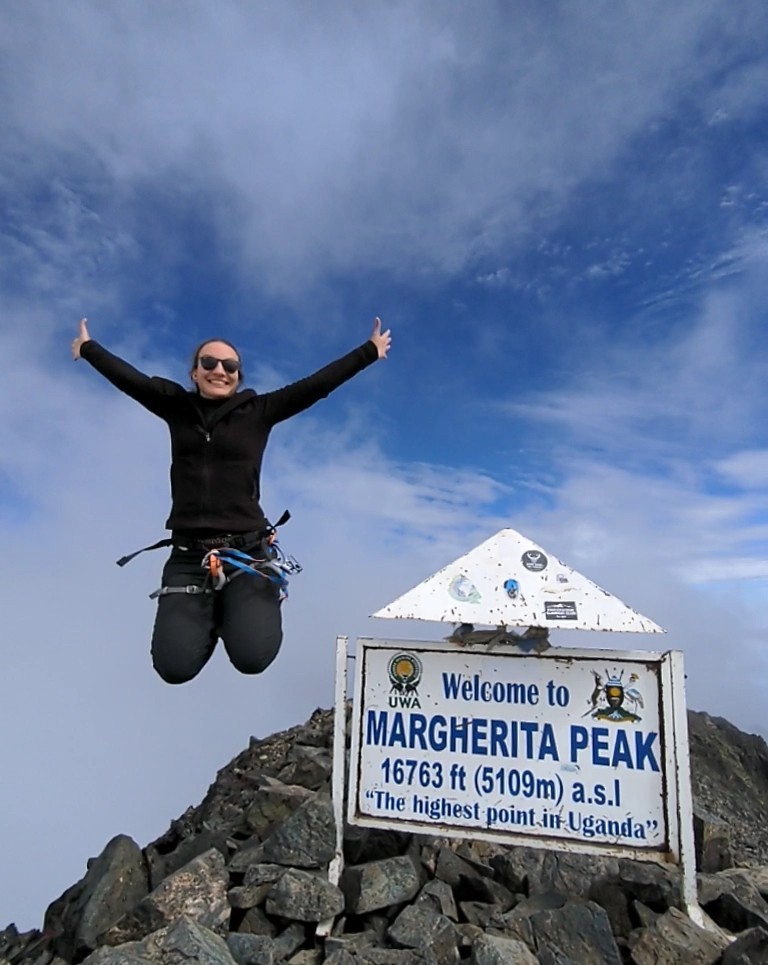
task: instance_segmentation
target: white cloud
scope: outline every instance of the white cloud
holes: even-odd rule
[[[736,119],[742,122],[750,121],[765,108],[768,103],[765,92],[768,87],[768,66],[762,60],[752,60],[738,66],[723,79],[722,83],[715,86],[706,99],[706,107],[711,125],[717,124]],[[759,28],[764,30],[764,19]]]
[[[607,259],[599,263],[595,263],[589,266],[586,271],[586,276],[592,280],[600,280],[606,277],[615,277],[620,275],[626,270],[630,263],[630,255],[625,251],[613,251]]]
[[[740,286],[711,286],[703,288],[697,313],[666,332],[658,332],[648,339],[642,327],[629,325],[606,334],[570,376],[564,387],[540,393],[526,402],[509,402],[508,412],[558,427],[566,433],[573,444],[589,451],[605,451],[622,460],[657,458],[673,463],[693,455],[713,457],[752,442],[768,408],[768,365],[762,353],[753,351],[761,323],[757,307],[765,297],[762,257],[743,270]]]
[[[755,489],[768,488],[768,450],[764,449],[738,451],[716,462],[715,469],[725,480],[742,489]]]
[[[735,28],[735,14],[708,0],[676,4],[606,4],[550,10],[526,4],[488,9],[483,17],[461,6],[395,4],[376,8],[261,6],[186,4],[183,13],[145,2],[115,11],[85,0],[67,5],[66,14],[34,0],[4,13],[5,104],[19,153],[35,153],[35,171],[66,171],[73,159],[85,156],[119,198],[139,197],[146,184],[186,185],[202,209],[208,205],[224,251],[250,271],[260,269],[281,291],[294,290],[297,272],[306,279],[347,266],[457,268],[503,242],[525,238],[532,210],[554,209],[579,181],[605,173],[638,134],[706,76],[711,61],[701,52],[712,31]]]

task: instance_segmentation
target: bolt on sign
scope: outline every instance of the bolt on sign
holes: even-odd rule
[[[358,640],[348,817],[351,824],[386,827],[442,836],[473,837],[506,843],[603,852],[677,863],[681,849],[679,768],[687,749],[682,654],[555,648],[534,658],[515,651],[473,651],[461,645],[363,638]]]

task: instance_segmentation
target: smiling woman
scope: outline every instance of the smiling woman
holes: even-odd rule
[[[231,662],[241,673],[254,674],[264,671],[276,657],[282,641],[281,590],[284,582],[273,542],[274,531],[260,505],[260,471],[271,427],[306,409],[377,360],[386,357],[391,343],[390,330],[382,332],[380,320],[376,317],[371,337],[359,347],[300,381],[263,395],[240,387],[243,375],[239,351],[223,339],[206,340],[195,350],[190,376],[196,388],[190,391],[170,380],[146,376],[90,338],[86,319],[81,319],[79,333],[72,343],[73,359],[83,358],[115,386],[168,424],[172,446],[171,483],[172,506],[166,525],[172,537],[157,544],[173,546],[163,574],[152,640],[153,665],[167,683],[183,683],[195,677],[209,660],[220,637]]]
[[[243,377],[242,364],[239,353],[231,343],[222,339],[202,342],[194,353],[190,377],[196,383],[199,394],[205,398],[225,398],[235,393]]]

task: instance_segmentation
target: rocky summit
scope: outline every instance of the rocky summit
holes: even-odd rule
[[[333,712],[318,710],[306,724],[261,740],[252,738],[248,748],[220,771],[203,801],[174,821],[167,832],[143,849],[126,835],[116,835],[87,866],[86,874],[46,909],[42,930],[19,933],[12,923],[0,933],[0,965],[316,965],[450,965],[462,962],[486,965],[754,965],[768,962],[768,748],[761,738],[742,733],[726,721],[691,711],[689,721],[699,903],[706,916],[703,928],[681,911],[679,870],[641,861],[350,827],[344,832],[345,869],[338,886],[328,880],[337,841],[330,795]]]

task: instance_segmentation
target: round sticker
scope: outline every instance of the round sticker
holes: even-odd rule
[[[476,603],[480,601],[481,595],[473,583],[464,575],[458,574],[451,582],[448,588],[448,592],[452,598],[460,602],[471,603]]]
[[[528,550],[523,553],[521,560],[524,567],[528,570],[534,572],[538,572],[542,571],[547,567],[548,561],[547,557],[542,551],[536,550]]]
[[[520,590],[518,581],[510,578],[505,581],[503,585],[508,597],[513,600],[519,599]]]

